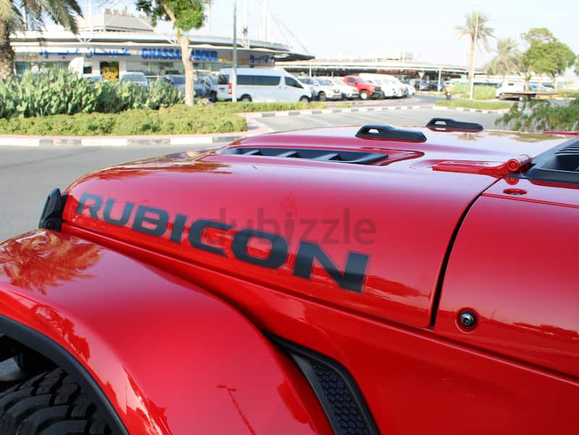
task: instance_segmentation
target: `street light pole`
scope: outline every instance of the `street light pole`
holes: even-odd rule
[[[233,21],[233,63],[231,83],[232,83],[232,102],[235,103],[237,102],[237,0],[234,0]]]

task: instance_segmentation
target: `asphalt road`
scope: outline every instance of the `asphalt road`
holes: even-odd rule
[[[385,124],[394,126],[409,127],[423,126],[431,119],[435,117],[446,117],[466,121],[478,122],[486,129],[496,129],[495,120],[499,117],[495,114],[491,114],[451,111],[444,111],[422,108],[420,109],[398,110],[374,112],[368,112],[346,113],[303,116],[277,117],[261,118],[257,120],[275,131],[286,131],[298,129],[343,126],[367,124]]]
[[[34,148],[0,147],[0,241],[16,235],[37,228],[38,222],[46,197],[51,190],[57,187],[63,189],[79,177],[89,172],[115,164],[133,160],[192,149],[194,147],[142,147],[121,148]]]
[[[156,147],[152,146],[117,148],[32,148],[0,147],[0,241],[27,231],[35,229],[47,195],[55,187],[64,188],[79,177],[91,171],[128,161],[197,148],[205,148],[212,145],[197,145],[193,147]],[[275,131],[282,131],[305,128],[314,128],[375,123],[402,126],[414,126],[423,125],[431,118],[441,116],[482,123],[487,128],[494,128],[494,119],[498,116],[478,113],[449,112],[437,111],[429,109],[414,109],[377,112],[366,112],[302,116],[263,118],[259,120]],[[363,103],[367,106],[374,104],[409,105],[431,105],[432,101],[422,99],[391,100]]]

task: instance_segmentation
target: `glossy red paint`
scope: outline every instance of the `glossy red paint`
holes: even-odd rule
[[[131,434],[146,435],[189,435],[193,433],[230,434],[238,433],[327,434],[332,433],[325,416],[310,387],[294,365],[277,351],[249,321],[225,303],[200,288],[152,266],[133,260],[102,246],[62,233],[39,231],[9,241],[0,246],[0,314],[36,330],[60,344],[82,364],[100,385]]]
[[[290,146],[367,150],[387,154],[389,159],[367,166],[251,156],[227,155],[214,151],[173,155],[119,166],[87,175],[69,187],[62,237],[100,247],[112,261],[90,269],[89,294],[97,303],[75,296],[83,288],[77,276],[50,285],[50,303],[93,339],[115,350],[115,362],[138,373],[135,379],[144,402],[168,409],[167,433],[181,434],[190,421],[184,411],[178,374],[186,372],[186,386],[197,381],[197,373],[208,368],[194,358],[204,345],[213,351],[206,358],[215,365],[208,382],[218,379],[225,363],[237,383],[244,386],[259,376],[260,392],[242,397],[252,410],[268,399],[279,405],[287,419],[274,429],[255,433],[289,433],[301,421],[300,430],[322,433],[328,430],[308,387],[292,367],[256,331],[269,332],[333,358],[347,368],[360,388],[381,433],[398,435],[419,433],[444,434],[467,431],[471,434],[577,434],[576,406],[579,400],[577,297],[569,271],[575,258],[571,249],[579,205],[578,190],[501,175],[522,170],[527,162],[520,155],[535,156],[563,142],[561,138],[499,132],[469,133],[424,131],[429,141],[422,143],[354,139],[355,128],[257,136],[236,143],[232,146]],[[344,289],[316,262],[309,280],[295,274],[302,241],[316,243],[342,272],[352,251],[369,257],[361,292]],[[236,236],[244,228],[256,228],[287,240],[287,257],[277,267],[268,268],[242,261],[233,248]],[[168,212],[167,225],[150,235],[132,229],[139,205]],[[496,162],[502,173],[436,171],[436,165],[446,161]],[[229,224],[232,228],[204,229],[201,239],[213,252],[191,244],[191,225],[203,218]],[[244,253],[261,260],[272,257],[272,244],[253,239]],[[292,386],[297,418],[289,418],[291,406],[273,390],[283,378]],[[480,321],[472,331],[459,328],[455,319],[467,307],[476,313]],[[162,328],[145,341],[139,335],[146,318]],[[88,363],[102,386],[111,375],[103,365]],[[84,194],[98,195],[103,204],[92,209],[79,205]],[[170,385],[159,385],[158,367],[171,367]],[[265,375],[245,372],[256,361],[265,365]],[[211,433],[252,433],[248,428],[229,427]],[[109,220],[125,220],[120,226],[103,220],[107,201]],[[214,333],[208,326],[217,321],[226,327]],[[336,222],[339,228],[328,239],[327,229]],[[106,392],[113,397],[116,386],[126,384],[123,378]],[[215,417],[210,399],[205,418]],[[303,220],[314,220],[314,227],[302,228]],[[124,420],[133,418],[115,403]],[[134,354],[154,356],[143,363]],[[183,352],[188,364],[181,364],[179,353]],[[203,409],[203,393],[195,401]],[[57,334],[40,324],[50,336]],[[135,344],[117,331],[125,331]],[[509,194],[514,188],[524,195]],[[31,257],[28,251],[18,259]]]
[[[204,267],[198,266],[70,226],[65,229],[85,238],[97,240],[129,255],[157,265],[167,271],[197,283],[235,306],[258,328],[288,339],[335,359],[347,368],[360,388],[377,424],[380,433],[398,435],[421,433],[440,435],[457,432],[467,426],[473,435],[487,435],[491,433],[544,434],[553,431],[567,435],[575,435],[579,429],[576,419],[576,404],[579,397],[579,379],[566,376],[441,338],[428,329],[409,328],[320,303],[307,297],[289,295],[269,286],[261,285]]]
[[[569,185],[563,187],[540,185],[522,179],[516,184],[517,192],[512,192],[511,184],[502,180],[490,188],[473,206],[460,229],[451,255],[444,281],[435,332],[459,341],[574,376],[579,378],[579,294],[574,273],[577,261],[576,242],[579,237],[579,186]],[[473,308],[478,312],[479,322],[472,332],[466,333],[457,326],[457,315],[466,308]]]
[[[183,154],[116,167],[86,176],[70,187],[64,220],[76,227],[84,228],[125,242],[271,286],[290,294],[300,294],[351,310],[419,327],[427,327],[430,322],[435,291],[446,251],[457,224],[472,201],[497,179],[493,176],[437,172],[429,170],[441,156],[484,157],[508,161],[522,154],[517,148],[533,156],[546,148],[545,142],[522,144],[509,136],[492,137],[496,149],[474,145],[488,137],[488,133],[468,134],[473,148],[466,148],[461,133],[429,133],[434,139],[431,143],[417,144],[340,137],[340,131],[317,137],[314,133],[264,136],[248,139],[234,146],[283,146],[292,143],[302,146],[352,148],[377,150],[397,157],[386,165],[368,166],[249,156],[223,155],[213,152],[189,155]],[[295,259],[302,241],[314,242],[320,245],[336,265],[343,270],[350,252],[361,253],[369,258],[362,294],[341,289],[320,266],[314,267],[311,281],[294,275]],[[232,240],[238,230],[253,227],[283,236],[289,244],[288,259],[281,268],[269,270],[237,260],[231,252]],[[135,214],[134,209],[124,227],[103,222],[104,202],[114,200],[112,215],[118,219],[129,204],[143,205],[169,211],[169,223],[179,214],[187,217],[180,243],[171,242],[171,223],[161,237],[148,236],[132,230]],[[199,219],[209,219],[233,225],[230,231],[205,231],[212,244],[227,253],[226,257],[191,247],[187,237],[191,223]],[[87,208],[77,209],[83,194],[97,195],[104,200],[95,220]],[[255,244],[250,248],[259,256],[267,257],[269,247]],[[507,153],[501,148],[510,146],[513,151]],[[428,225],[422,221],[428,214]]]

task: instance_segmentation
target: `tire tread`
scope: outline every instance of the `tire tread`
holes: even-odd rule
[[[69,375],[61,369],[55,369],[36,376],[22,383],[0,393],[0,435],[114,435],[105,420],[97,412],[96,406],[88,396],[82,392],[80,385]]]

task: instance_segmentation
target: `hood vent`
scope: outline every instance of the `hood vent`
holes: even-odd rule
[[[250,147],[239,147],[237,148],[229,148],[221,150],[219,154],[226,155],[259,156],[281,158],[305,159],[324,162],[332,162],[352,164],[370,164],[374,162],[388,158],[388,155],[384,153],[371,152],[349,151],[325,149],[297,148]]]
[[[542,181],[547,181],[569,183],[579,183],[579,139],[575,139],[534,158],[532,168],[525,174],[525,178]]]

